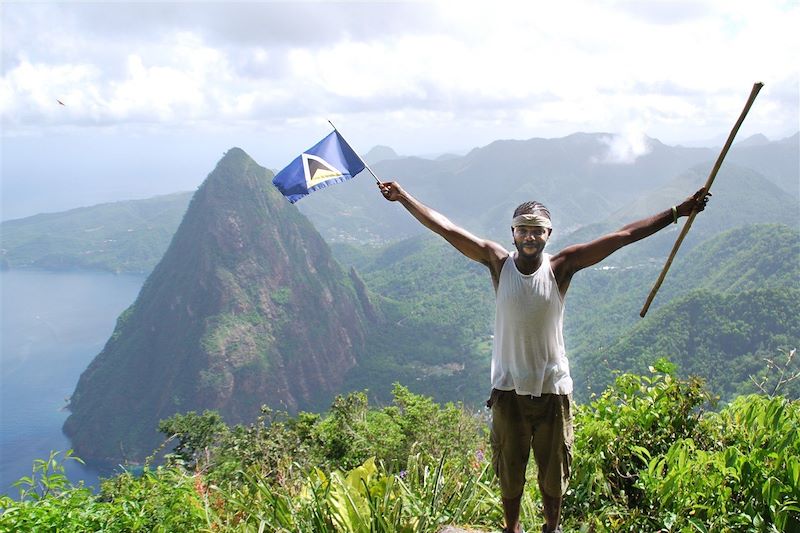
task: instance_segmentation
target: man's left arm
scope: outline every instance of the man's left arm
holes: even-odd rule
[[[571,246],[561,251],[552,258],[551,263],[562,293],[565,293],[572,275],[578,271],[598,263],[616,251],[623,247],[652,235],[676,221],[678,217],[689,216],[693,210],[703,211],[710,195],[702,188],[675,207],[647,218],[636,221],[590,242]]]

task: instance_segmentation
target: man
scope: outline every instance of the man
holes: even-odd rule
[[[531,447],[538,467],[538,483],[542,494],[545,519],[543,533],[560,532],[559,526],[562,498],[569,479],[573,436],[571,404],[572,383],[562,335],[564,302],[567,290],[575,273],[601,261],[620,248],[647,237],[695,211],[703,211],[710,195],[701,189],[680,204],[655,215],[629,224],[619,230],[587,243],[570,246],[554,255],[543,253],[552,232],[550,214],[545,206],[537,202],[528,202],[519,206],[513,214],[511,229],[516,251],[511,253],[498,243],[479,238],[452,223],[449,219],[418,201],[395,182],[378,183],[382,195],[389,201],[398,201],[426,227],[440,235],[464,255],[487,266],[496,292],[495,330],[491,367],[492,392],[487,404],[492,410],[492,426],[491,437],[494,469],[499,479],[506,526],[504,532],[520,533],[520,506],[525,480],[525,472]]]

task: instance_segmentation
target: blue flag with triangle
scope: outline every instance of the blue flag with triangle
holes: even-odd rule
[[[335,129],[334,131],[318,143],[295,159],[285,168],[276,174],[272,182],[292,204],[314,191],[352,178],[365,168],[365,164]]]

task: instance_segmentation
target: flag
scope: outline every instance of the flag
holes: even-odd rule
[[[314,146],[300,155],[274,177],[273,183],[292,204],[314,191],[352,178],[365,168],[365,164],[335,129],[334,131]]]

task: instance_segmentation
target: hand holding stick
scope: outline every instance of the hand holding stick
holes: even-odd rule
[[[727,153],[730,148],[737,133],[756,97],[763,86],[763,83],[758,82],[753,85],[750,95],[740,116],[729,135],[727,140],[703,188],[708,195],[711,186]],[[659,277],[651,291],[640,313],[641,318],[645,316],[668,271],[675,256],[679,248],[690,228],[698,211],[694,209],[689,216],[678,238],[675,243],[663,269]]]

